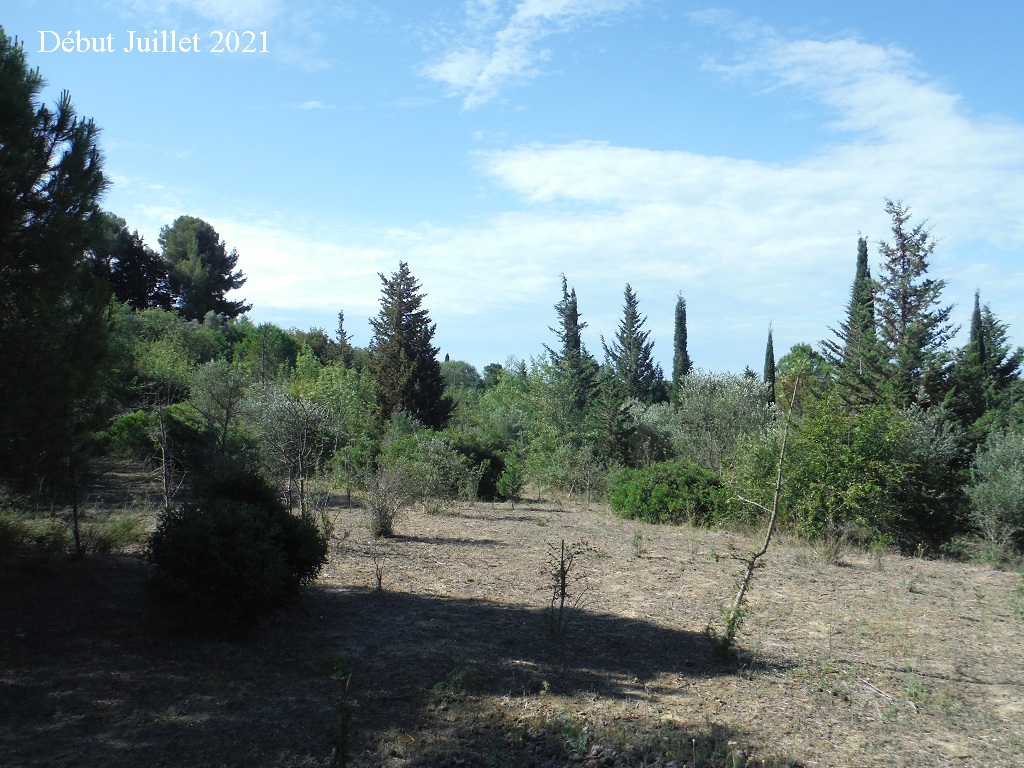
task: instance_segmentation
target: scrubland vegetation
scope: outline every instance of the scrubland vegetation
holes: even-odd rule
[[[8,117],[0,123],[0,563],[8,598],[0,614],[4,741],[13,764],[342,765],[1014,765],[1022,759],[1021,551],[1024,544],[1024,351],[1009,344],[1009,330],[977,294],[967,343],[955,349],[942,280],[927,276],[935,239],[901,202],[887,202],[892,234],[878,245],[877,279],[871,275],[867,242],[857,241],[850,300],[823,342],[798,344],[776,361],[770,328],[762,374],[702,371],[687,350],[686,301],[677,301],[671,377],[656,362],[636,293],[625,285],[622,318],[597,359],[583,344],[580,301],[565,277],[553,304],[553,334],[539,356],[476,367],[440,357],[421,287],[406,263],[381,278],[380,308],[367,349],[352,346],[342,310],[334,333],[252,323],[249,304],[226,296],[245,287],[240,258],[205,220],[183,215],[161,231],[159,254],[100,204],[105,182],[94,124],[77,118],[67,95],[52,109],[37,103],[41,80],[0,30],[0,89]],[[769,546],[769,516],[782,539]]]

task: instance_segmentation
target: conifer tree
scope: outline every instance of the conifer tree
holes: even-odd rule
[[[209,311],[232,319],[252,309],[244,300],[229,301],[224,294],[245,284],[246,279],[241,270],[236,270],[239,255],[234,248],[229,252],[217,231],[207,221],[191,216],[180,216],[171,225],[161,228],[158,241],[162,249],[162,257],[167,269],[174,306],[184,318],[202,320]]]
[[[763,379],[766,385],[767,394],[766,397],[768,405],[774,405],[776,398],[776,368],[773,343],[773,332],[771,326],[769,326],[764,365]]]
[[[881,361],[877,340],[874,304],[875,300],[875,284],[871,276],[868,260],[867,240],[861,236],[858,240],[856,267],[846,318],[837,329],[830,329],[838,339],[822,341],[823,352],[837,372],[837,387],[840,395],[849,405],[862,405],[876,403],[880,401]]]
[[[427,310],[421,308],[424,294],[419,293],[420,285],[411,273],[406,262],[400,262],[398,271],[389,278],[379,272],[382,285],[381,308],[377,318],[370,320],[374,335],[370,345],[371,360],[370,369],[377,386],[377,397],[385,420],[400,411],[435,429],[443,429],[451,414],[455,404],[445,393],[445,386],[437,356],[438,350],[432,343],[437,326],[430,322]]]
[[[660,366],[654,363],[652,355],[653,343],[648,341],[650,330],[643,330],[646,320],[638,311],[638,299],[628,283],[624,291],[623,317],[611,346],[602,341],[606,362],[610,369],[623,399],[635,399],[648,404],[654,401],[660,382],[663,378]]]
[[[344,366],[349,367],[354,363],[354,349],[351,343],[351,335],[345,329],[345,319],[343,310],[339,310],[338,315],[338,323],[336,333],[336,341],[339,351],[339,359]]]
[[[1024,348],[1011,349],[1007,341],[1007,327],[994,316],[989,306],[980,304],[980,293],[976,290],[968,342],[958,353],[950,376],[952,387],[945,404],[954,411],[965,426],[971,426],[992,409],[1005,409],[1008,404],[1004,402],[1020,385],[1020,371],[1024,356]]]
[[[957,330],[949,321],[953,306],[939,306],[941,293],[946,281],[927,278],[928,261],[934,251],[935,243],[924,222],[910,228],[911,211],[902,204],[886,200],[886,211],[892,219],[892,243],[879,243],[882,265],[875,302],[875,310],[883,359],[883,371],[885,395],[889,401],[898,406],[933,403],[942,384],[947,360],[944,347]]]
[[[555,350],[545,344],[556,372],[557,382],[568,409],[567,416],[572,424],[580,426],[596,391],[598,364],[587,350],[582,340],[582,332],[587,323],[581,322],[575,290],[568,287],[566,276],[562,274],[562,299],[554,306],[560,322],[557,328],[551,328],[559,342],[559,348]]]
[[[167,268],[160,256],[146,245],[137,231],[130,232],[124,219],[106,212],[101,214],[101,233],[98,244],[90,250],[90,259],[94,274],[108,284],[117,300],[137,310],[152,307],[170,310],[172,299],[169,286]]]
[[[9,38],[0,26],[0,477],[16,482],[38,482],[42,477],[75,483],[75,469],[98,425],[93,421],[103,401],[98,392],[109,333],[109,289],[93,276],[87,252],[99,242],[100,223],[99,201],[106,186],[98,142],[99,129],[92,121],[77,118],[69,93],[63,91],[52,108],[38,101],[45,82],[37,70],[29,69],[23,45]]]
[[[692,361],[688,353],[687,325],[686,312],[686,301],[680,292],[677,296],[675,311],[674,336],[674,350],[671,401],[676,403],[676,395],[682,378],[692,370]]]

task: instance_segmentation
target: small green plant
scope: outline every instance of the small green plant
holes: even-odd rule
[[[505,457],[504,467],[496,483],[496,490],[499,497],[512,503],[514,509],[515,502],[519,500],[525,483],[525,469],[522,461],[516,456],[511,454]]]
[[[710,640],[714,651],[720,656],[728,656],[733,653],[735,646],[735,639],[745,614],[745,597],[763,557],[767,554],[778,522],[781,506],[784,468],[789,435],[789,418],[784,423],[778,459],[772,502],[770,508],[756,501],[738,496],[739,501],[761,510],[769,516],[762,545],[758,550],[749,552],[744,555],[732,554],[733,558],[744,564],[745,568],[734,598],[728,609],[722,609],[722,629],[718,630],[709,623],[706,629],[706,634]],[[789,413],[792,413],[798,392],[800,371],[798,371],[793,390]]]
[[[350,697],[352,674],[347,658],[331,653],[325,655],[322,660],[327,672],[329,679],[340,682],[342,686],[341,694],[333,700],[333,707],[339,716],[332,734],[333,754],[329,764],[331,768],[343,768],[349,763],[355,738],[353,725],[354,713],[358,706],[358,701]]]
[[[435,699],[445,699],[459,697],[479,687],[480,681],[478,671],[470,665],[464,665],[454,669],[443,679],[433,686],[432,694]]]
[[[645,546],[645,539],[642,530],[636,530],[632,536],[631,543],[633,554],[636,559],[641,559],[649,552]]]
[[[415,485],[404,471],[395,467],[379,466],[364,479],[366,495],[367,525],[371,534],[374,538],[389,537],[395,535],[395,526],[404,508],[419,496]]]

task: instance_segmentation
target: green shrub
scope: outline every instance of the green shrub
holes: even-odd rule
[[[505,467],[505,459],[501,452],[476,435],[455,430],[446,430],[438,433],[449,440],[452,448],[466,459],[469,466],[481,468],[480,478],[476,493],[477,498],[487,501],[491,501],[504,496],[499,490],[498,485]]]
[[[508,455],[504,461],[504,468],[498,478],[495,488],[498,498],[511,501],[520,500],[525,481],[523,462],[516,455]]]
[[[977,452],[971,466],[971,482],[967,490],[970,498],[972,522],[982,538],[995,552],[1006,555],[1016,547],[1024,546],[1024,434],[993,432]]]
[[[212,482],[205,488],[208,497],[162,514],[147,549],[147,558],[156,570],[152,582],[157,597],[187,625],[202,633],[236,636],[253,624],[261,615],[286,602],[302,585],[314,579],[327,558],[327,540],[311,519],[293,516],[258,477],[244,482],[241,474]]]
[[[726,498],[724,485],[718,476],[699,467],[678,460],[655,463],[636,470],[625,469],[614,472],[609,480],[609,497],[612,510],[621,516],[653,523],[677,523],[709,524],[721,514]]]

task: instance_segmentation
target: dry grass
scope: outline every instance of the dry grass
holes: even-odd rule
[[[1004,766],[1024,765],[1024,620],[1014,604],[1020,576],[967,565],[846,551],[839,566],[802,544],[783,541],[769,556],[749,595],[749,612],[738,639],[746,654],[735,664],[716,663],[702,630],[731,597],[741,564],[711,555],[754,546],[754,537],[685,528],[641,526],[563,501],[461,507],[444,516],[409,512],[388,544],[381,591],[375,590],[381,558],[358,510],[336,512],[339,542],[320,582],[248,641],[231,645],[181,638],[150,609],[143,586],[145,565],[132,555],[3,566],[4,601],[0,614],[0,765],[330,766],[340,740],[349,743],[353,766],[621,765]],[[587,579],[584,603],[569,618],[562,640],[550,641],[543,613],[551,598],[545,574],[550,545],[587,541],[591,550],[576,566]]]

